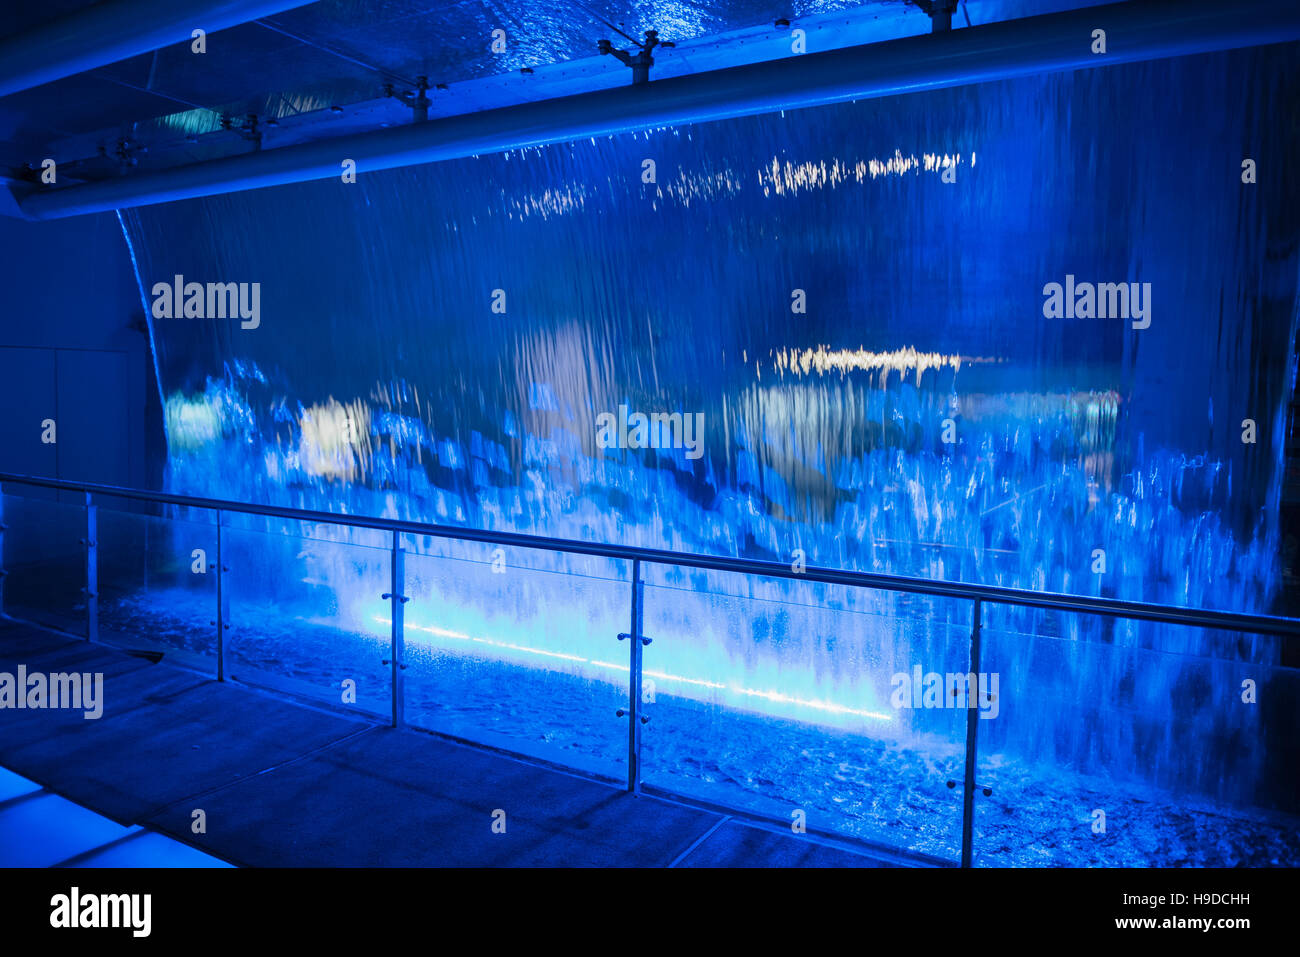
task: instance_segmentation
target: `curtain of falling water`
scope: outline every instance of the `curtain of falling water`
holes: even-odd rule
[[[151,318],[169,445],[168,486],[180,492],[788,561],[799,547],[809,563],[1264,612],[1276,591],[1278,500],[1296,290],[1297,189],[1285,173],[1300,139],[1294,120],[1296,51],[1290,46],[1054,75],[578,143],[154,207],[124,213],[147,307],[156,282],[260,282],[260,326],[211,319]],[[637,412],[703,413],[702,453],[599,448],[598,415]],[[1075,282],[1150,283],[1148,329],[1119,318],[1045,318],[1044,285]],[[1224,638],[1151,633],[1143,644],[1207,654]],[[1273,662],[1272,642],[1226,652]],[[1241,183],[1242,159],[1256,160],[1258,184]],[[1257,442],[1243,443],[1243,419],[1257,422]]]
[[[595,416],[626,403],[631,411],[704,411],[704,458],[609,451],[602,458],[667,473],[668,485],[622,488],[621,521],[600,531],[613,540],[778,556],[799,540],[818,562],[869,566],[856,525],[903,480],[921,480],[922,508],[942,508],[938,486],[962,477],[959,499],[979,498],[979,518],[960,508],[941,530],[910,505],[888,531],[921,542],[961,536],[1020,551],[1081,520],[1070,512],[1147,495],[1138,521],[1192,519],[1208,508],[1224,549],[1271,527],[1295,285],[1295,204],[1286,204],[1282,169],[1296,130],[1269,126],[1295,88],[1283,51],[1265,50],[999,83],[365,175],[354,185],[330,181],[135,210],[125,215],[148,303],[155,281],[260,282],[261,326],[197,319],[152,320],[169,435],[172,485],[181,491],[283,502],[289,489],[324,509],[348,500],[358,488],[397,488],[408,515],[430,517],[431,497],[453,502],[457,521],[481,523],[479,488],[518,487],[530,467],[597,459]],[[1076,281],[1151,282],[1151,327],[1138,332],[1120,319],[1045,319],[1043,285]],[[612,492],[581,471],[546,479],[511,525],[564,536],[590,517],[577,499],[555,509],[558,482],[596,501]],[[1230,595],[1138,575],[1125,597],[1261,609],[1267,584],[1253,568]],[[1056,588],[1088,556],[1063,556],[1041,584]],[[717,508],[737,493],[755,508],[740,526]],[[1005,523],[986,510],[1005,502],[1041,522]],[[1256,154],[1261,184],[1242,187],[1240,158]],[[983,457],[994,463],[987,488],[966,488]],[[212,440],[218,435],[242,448],[237,469]],[[1242,444],[1242,418],[1257,420],[1259,443]],[[943,183],[934,160],[957,163],[956,183]],[[943,443],[943,419],[954,417],[956,444]],[[656,162],[657,183],[643,184],[643,160]],[[980,561],[952,572],[980,579]],[[494,290],[503,291],[505,313],[492,312]],[[802,290],[807,312],[792,310],[794,290]]]

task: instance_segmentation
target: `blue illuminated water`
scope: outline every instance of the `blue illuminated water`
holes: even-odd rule
[[[167,488],[192,494],[675,549],[1243,611],[1271,611],[1278,586],[1278,507],[1297,280],[1295,191],[1282,174],[1297,132],[1268,122],[1297,91],[1293,56],[1265,50],[1010,82],[595,141],[125,212],[147,308],[155,281],[261,282],[259,328],[222,320],[150,319],[168,436]],[[847,815],[860,821],[933,822],[937,836],[859,835],[951,857],[965,713],[891,707],[891,675],[912,670],[965,672],[971,609],[963,604],[651,568],[646,606],[647,660],[662,696],[650,709],[648,775],[675,789],[770,803],[774,815],[804,801],[842,815],[831,781],[893,790]],[[1100,790],[1153,789],[1174,805],[1300,811],[1283,741],[1300,726],[1297,682],[1272,639],[987,608],[984,669],[1001,674],[1002,711],[979,726],[983,777],[1087,831],[1088,800],[1066,811],[1043,781],[1079,776]],[[407,629],[413,705],[431,726],[618,777],[624,726],[611,715],[626,677],[627,566],[409,538]],[[386,539],[324,527],[273,536],[260,521],[230,535],[237,661],[324,690],[350,675],[385,713]],[[1078,280],[1152,283],[1152,324],[1043,318],[1043,285]],[[630,410],[704,414],[703,453],[599,448],[598,416]],[[1239,182],[1242,149],[1260,159],[1258,185]],[[1242,681],[1259,686],[1258,704],[1242,702]],[[1256,420],[1257,442],[1243,443],[1242,419]],[[645,159],[656,161],[657,183],[642,182]],[[1058,833],[1066,858],[1088,854]]]

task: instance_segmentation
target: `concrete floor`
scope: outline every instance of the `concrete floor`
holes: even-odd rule
[[[84,809],[109,819],[100,827],[109,849],[146,834],[165,862],[164,834],[220,860],[248,866],[882,866],[892,863],[820,839],[651,796],[632,796],[620,788],[417,731],[392,729],[254,688],[211,680],[195,672],[0,618],[0,671],[104,673],[104,716],[86,721],[81,711],[0,709],[0,766],[46,789],[41,799],[64,800],[69,821]],[[0,830],[0,863],[63,863],[70,855],[33,837],[23,850]],[[207,859],[174,853],[175,863],[191,867]],[[73,850],[72,861],[95,861],[97,852]],[[196,834],[193,821],[201,810],[206,828]],[[99,863],[131,864],[121,853]]]

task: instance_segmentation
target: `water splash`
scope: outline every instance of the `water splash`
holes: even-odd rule
[[[156,320],[153,330],[168,413],[168,487],[182,492],[577,538],[885,572],[1243,611],[1268,611],[1277,588],[1277,492],[1296,268],[1259,266],[1278,229],[1231,178],[1183,158],[1206,147],[1203,126],[1175,107],[1182,99],[1281,157],[1296,134],[1265,123],[1296,78],[1284,56],[1265,50],[1018,81],[580,143],[371,175],[353,186],[319,183],[133,211],[123,217],[144,280],[174,274],[264,284],[262,328]],[[985,738],[997,753],[1249,803],[1278,803],[1268,750],[1232,751],[1290,722],[1287,712],[1244,715],[1227,677],[1205,694],[1206,662],[1226,662],[1267,682],[1284,671],[1272,639],[999,608],[989,618],[989,660],[1002,670],[1007,706]],[[686,698],[916,742],[951,730],[947,716],[887,712],[889,675],[903,669],[963,670],[969,609],[890,596],[670,570],[658,584],[658,671]],[[425,584],[427,610],[411,609],[413,643],[478,643],[507,659],[617,684],[605,627],[626,595],[617,589],[599,622],[550,593],[527,600],[488,573]],[[339,621],[376,639],[382,634],[382,562],[369,573],[316,540],[382,546],[372,533],[292,529],[308,536],[244,556],[265,577],[287,574],[328,589]],[[1138,333],[1122,322],[1043,320],[1042,286],[1069,273],[1153,282],[1158,306],[1151,328]],[[600,449],[595,421],[619,407],[706,415],[706,455],[694,462],[675,449]],[[431,562],[491,563],[483,547],[413,540],[412,551]],[[514,556],[530,574],[574,573],[571,560]],[[1194,725],[1211,757],[1189,754],[1167,730]],[[1235,425],[1247,408],[1262,424],[1260,445],[1244,448]],[[1243,91],[1252,74],[1277,81],[1268,96]],[[662,182],[642,182],[643,159],[655,158]],[[808,311],[791,311],[792,291],[803,290]]]

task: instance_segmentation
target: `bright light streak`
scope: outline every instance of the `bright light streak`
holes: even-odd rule
[[[889,721],[893,719],[892,715],[852,708],[838,703],[797,698],[777,691],[766,691],[735,686],[653,670],[645,669],[643,675],[659,680],[724,691],[777,703],[839,715]],[[437,627],[406,624],[407,629],[425,632],[436,636],[457,639],[509,650],[569,661],[626,673],[630,670],[629,666],[490,639],[478,637]],[[391,627],[392,620],[376,614],[374,621]]]

